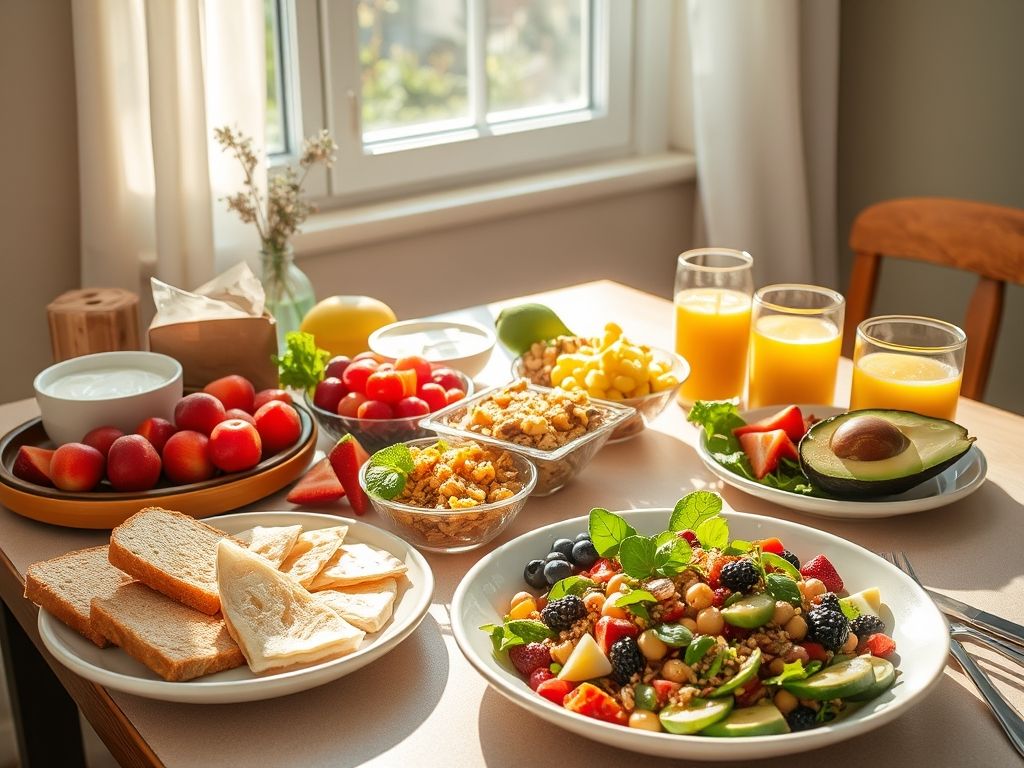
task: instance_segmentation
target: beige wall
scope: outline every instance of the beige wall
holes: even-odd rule
[[[885,198],[916,195],[937,195],[966,198],[1024,208],[1024,47],[1019,40],[1024,27],[1024,4],[1018,0],[848,0],[842,4],[838,216],[842,274],[848,274],[851,256],[845,239],[857,210]],[[974,280],[948,269],[891,261],[884,268],[875,313],[919,313],[961,322]],[[986,401],[1024,414],[1024,286],[1010,286],[1008,290],[1002,330]]]

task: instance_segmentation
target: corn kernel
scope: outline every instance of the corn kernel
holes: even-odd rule
[[[602,370],[591,370],[586,373],[585,380],[586,385],[588,388],[598,388],[604,390],[608,388],[611,384],[608,376]]]
[[[622,392],[615,388],[611,388],[606,391],[606,395],[604,399],[611,401],[620,401],[624,399]]]
[[[562,386],[562,383],[569,374],[565,370],[557,366],[550,372],[550,378],[552,386],[557,387]]]
[[[629,376],[619,375],[612,380],[612,386],[621,392],[625,395],[629,394],[636,386],[635,380]]]
[[[643,382],[638,384],[636,388],[632,391],[631,397],[643,397],[649,395],[651,392],[651,390],[649,382]]]
[[[561,379],[561,383],[556,386],[558,386],[565,390],[573,390],[581,388],[578,381],[572,376],[566,376]]]
[[[606,390],[598,387],[588,387],[587,390],[588,395],[592,398],[601,399],[608,399],[607,395]]]

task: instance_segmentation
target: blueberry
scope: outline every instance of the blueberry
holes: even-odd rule
[[[540,559],[534,559],[527,564],[524,570],[524,579],[529,586],[538,589],[544,588],[547,584],[544,574],[545,561]]]
[[[577,535],[574,540],[575,542],[588,541],[592,540],[588,532],[584,532]]]
[[[568,562],[568,556],[560,551],[551,551],[545,556],[544,560],[548,562],[556,560],[562,560]]]
[[[572,567],[569,562],[563,559],[558,559],[547,562],[543,569],[543,576],[546,582],[549,586],[554,584],[559,581],[572,575]]]
[[[551,552],[559,552],[566,556],[567,560],[570,558],[574,542],[572,540],[565,538],[556,539],[551,546]]]
[[[584,540],[575,543],[572,550],[571,559],[574,564],[581,568],[589,568],[595,563],[598,558],[598,554],[591,540]]]

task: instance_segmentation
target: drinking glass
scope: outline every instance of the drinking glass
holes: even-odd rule
[[[959,327],[937,319],[915,316],[889,315],[867,319],[858,325],[855,339],[854,366],[850,409],[879,408],[914,411],[929,416],[953,420],[956,414],[967,341],[966,334]]]
[[[748,407],[753,408],[776,404],[832,404],[840,351],[845,301],[842,295],[828,288],[797,284],[779,284],[764,287],[755,292],[752,313],[748,390]]]
[[[749,253],[723,248],[689,250],[678,257],[674,291],[676,342],[676,351],[690,363],[690,376],[683,382],[678,399],[687,407],[697,400],[733,400],[737,402],[742,394],[748,346],[752,287],[752,258]]]

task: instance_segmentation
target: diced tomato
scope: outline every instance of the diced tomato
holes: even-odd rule
[[[804,642],[799,644],[807,653],[810,660],[817,660],[825,663],[828,659],[828,655],[825,649],[821,644],[814,642]]]
[[[886,657],[892,654],[896,649],[896,645],[893,639],[884,633],[877,633],[871,635],[861,642],[858,647],[858,651],[866,651],[875,656],[882,657]]]
[[[739,440],[742,448],[750,461],[755,477],[760,479],[776,469],[781,459],[786,458],[796,460],[798,456],[796,447],[784,430],[779,429],[766,432],[756,432],[739,435]]]
[[[603,652],[607,655],[615,642],[625,637],[635,638],[639,633],[639,628],[631,621],[610,616],[602,616],[594,626],[594,637]]]
[[[760,546],[762,552],[767,552],[775,554],[780,554],[786,549],[778,538],[768,538],[755,541],[754,543]]]
[[[654,679],[650,683],[655,690],[659,708],[665,706],[671,696],[681,688],[681,683],[660,679]]]
[[[723,567],[729,562],[739,559],[737,556],[725,555],[715,557],[714,555],[709,565],[707,582],[711,586],[713,590],[721,587],[720,578],[720,573]]]
[[[556,678],[552,678],[542,682],[537,686],[536,691],[538,694],[559,706],[563,706],[563,701],[572,689],[572,684],[567,681]]]
[[[621,567],[616,561],[604,558],[597,560],[591,568],[589,574],[590,579],[600,583],[604,583],[610,580],[612,576],[619,572]]]
[[[661,621],[667,623],[673,622],[683,617],[686,609],[683,603],[677,602],[673,606],[663,610],[661,617]]]
[[[743,692],[735,694],[736,703],[737,707],[746,707],[751,706],[757,702],[764,694],[766,688],[756,676],[753,680],[747,683],[742,686]]]
[[[628,720],[626,713],[613,697],[593,684],[584,682],[564,698],[563,706],[570,710],[598,720],[625,725]]]
[[[794,443],[799,441],[806,432],[805,422],[800,410],[796,405],[790,405],[778,412],[762,420],[733,429],[733,434],[738,437],[747,434],[783,430]]]

